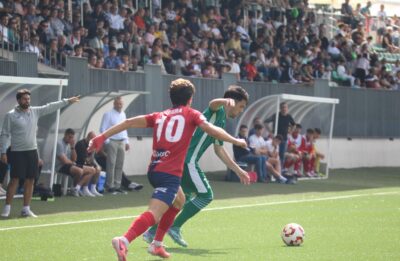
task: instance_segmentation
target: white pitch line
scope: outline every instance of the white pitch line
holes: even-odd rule
[[[214,211],[230,209],[243,208],[247,208],[261,206],[265,206],[278,205],[298,203],[311,202],[332,200],[336,200],[354,198],[359,197],[388,195],[399,194],[400,192],[393,191],[391,192],[381,192],[365,194],[356,194],[332,197],[314,198],[298,200],[271,202],[261,203],[255,204],[239,205],[223,207],[209,208],[204,209],[203,211]],[[74,221],[55,223],[34,225],[13,227],[1,228],[0,227],[0,231],[4,231],[24,229],[33,228],[38,228],[58,226],[79,224],[86,223],[92,223],[106,221],[118,220],[125,219],[129,219],[137,217],[137,216],[125,216],[104,218]]]

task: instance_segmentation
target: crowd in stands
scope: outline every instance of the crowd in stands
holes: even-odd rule
[[[396,16],[389,18],[386,14],[383,5],[379,14],[370,14],[371,3],[352,3],[348,0],[343,3],[336,31],[331,39],[326,23],[317,23],[316,12],[310,9],[307,0],[268,0],[248,1],[234,0],[220,1],[220,7],[214,7],[215,1],[173,0],[166,1],[152,0],[152,8],[134,5],[137,1],[99,0],[84,0],[81,18],[80,1],[73,1],[72,9],[68,8],[66,0],[40,0],[37,6],[33,1],[1,0],[0,42],[3,47],[10,50],[24,50],[37,53],[39,61],[61,68],[65,66],[66,56],[87,57],[89,67],[134,71],[146,64],[159,64],[163,73],[197,77],[220,78],[223,72],[235,73],[238,80],[312,84],[316,78],[330,79],[342,85],[380,89],[400,89],[400,62],[399,33],[400,19]],[[374,26],[377,30],[377,36],[373,38],[370,33]],[[373,22],[372,15],[377,15],[377,21]]]

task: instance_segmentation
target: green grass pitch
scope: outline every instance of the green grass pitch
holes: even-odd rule
[[[209,175],[215,194],[215,199],[209,207],[187,223],[184,227],[183,234],[189,244],[189,248],[182,248],[174,244],[167,235],[165,241],[172,255],[170,260],[241,260],[245,261],[276,260],[400,260],[400,168],[369,168],[352,170],[334,170],[328,180],[301,181],[296,185],[264,184],[254,184],[250,186],[224,182],[221,175]],[[13,202],[11,218],[6,220],[0,220],[0,261],[43,261],[52,260],[86,261],[117,260],[111,245],[111,238],[124,233],[136,215],[145,210],[151,191],[145,177],[134,177],[135,181],[144,182],[145,188],[141,191],[116,196],[108,195],[103,198],[78,198],[66,197],[58,198],[53,202],[33,201],[32,209],[40,217],[36,219],[27,219],[17,218],[23,202],[19,198]],[[286,247],[279,236],[284,225],[291,222],[300,223],[305,230],[306,236],[303,246],[298,247]],[[128,260],[160,260],[146,253],[146,244],[140,237],[129,246]]]

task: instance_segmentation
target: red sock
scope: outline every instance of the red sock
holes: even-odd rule
[[[139,236],[144,233],[147,229],[155,224],[155,220],[153,214],[149,211],[147,211],[143,213],[133,221],[131,226],[128,230],[124,235],[124,236],[129,242],[129,243]]]
[[[169,229],[173,223],[177,214],[180,212],[180,209],[174,208],[176,207],[171,206],[164,214],[161,219],[158,225],[158,226],[154,240],[162,242],[164,237],[166,233]]]

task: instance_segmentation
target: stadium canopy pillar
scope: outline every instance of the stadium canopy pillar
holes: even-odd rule
[[[315,80],[314,89],[314,96],[317,97],[324,97],[328,98],[331,97],[330,87],[328,81],[329,80],[317,79]]]
[[[236,75],[232,73],[224,73],[222,74],[222,78],[224,89],[225,90],[227,90],[230,85],[234,85],[238,83],[237,82]]]
[[[161,67],[158,65],[144,65],[145,81],[145,90],[152,95],[147,95],[145,100],[146,104],[146,112],[155,111],[162,111],[164,107],[163,106],[163,93],[160,89],[160,87],[164,87],[162,79]]]

